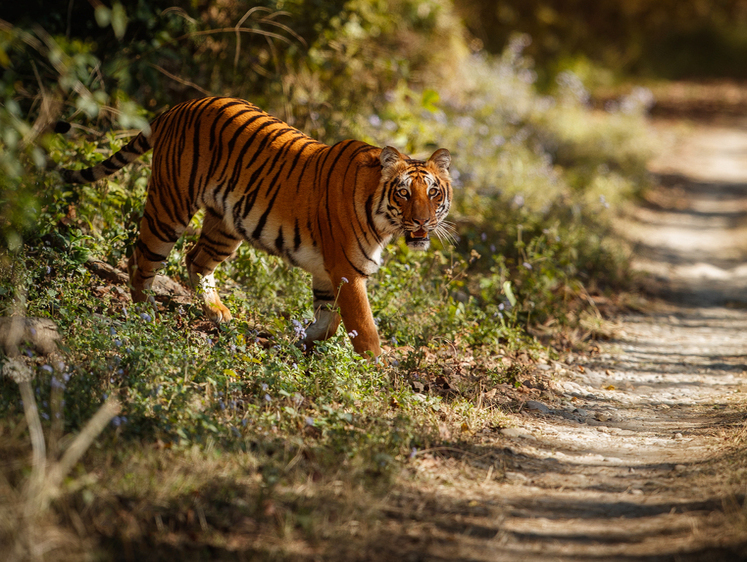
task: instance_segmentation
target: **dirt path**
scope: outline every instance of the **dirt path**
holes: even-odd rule
[[[476,561],[540,560],[544,561],[617,560],[727,561],[747,559],[747,519],[741,510],[747,475],[743,438],[747,407],[747,260],[747,129],[699,125],[686,130],[662,128],[679,135],[667,157],[652,163],[652,171],[660,175],[662,185],[619,229],[637,246],[637,268],[652,273],[657,294],[641,313],[623,317],[615,339],[603,345],[602,352],[587,364],[552,365],[554,392],[547,392],[514,417],[515,427],[481,434],[477,447],[464,457],[424,457],[414,464],[421,485],[403,486],[397,496],[387,499],[389,517],[378,559]]]

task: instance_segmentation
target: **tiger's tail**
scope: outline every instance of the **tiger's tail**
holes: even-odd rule
[[[142,132],[121,149],[110,157],[97,165],[87,168],[79,170],[72,170],[63,168],[59,170],[62,177],[65,182],[74,184],[89,183],[99,180],[116,172],[134,161],[152,148],[149,138]],[[64,131],[64,124],[58,124],[55,128],[56,131]]]

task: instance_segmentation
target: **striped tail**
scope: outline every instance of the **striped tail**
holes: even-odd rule
[[[144,133],[141,133],[120,150],[104,161],[94,166],[80,170],[61,169],[60,172],[64,181],[71,184],[90,183],[99,180],[110,175],[136,160],[139,157],[152,148],[149,140]]]

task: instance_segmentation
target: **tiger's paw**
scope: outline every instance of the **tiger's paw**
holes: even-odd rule
[[[232,320],[233,316],[227,307],[220,302],[216,303],[205,303],[203,306],[203,310],[206,316],[212,321],[216,323],[228,322],[228,321]]]

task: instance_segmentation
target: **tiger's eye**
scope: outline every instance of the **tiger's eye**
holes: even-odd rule
[[[429,190],[429,197],[434,198],[438,196],[440,192],[440,190],[434,187]]]
[[[402,198],[406,200],[409,196],[409,191],[406,189],[402,188],[397,191],[397,195]]]

